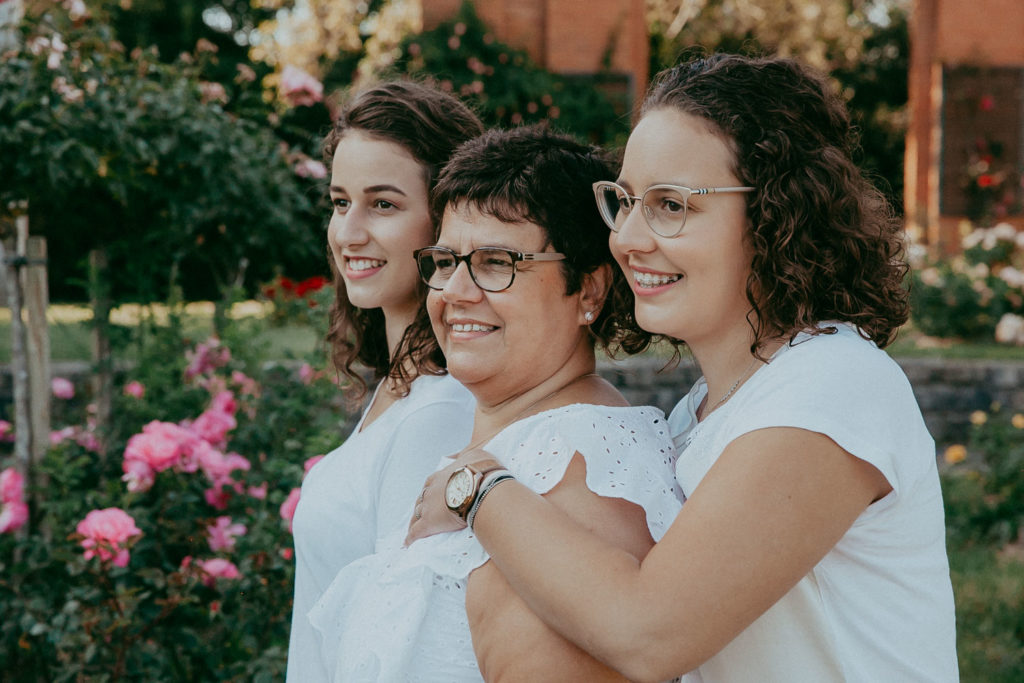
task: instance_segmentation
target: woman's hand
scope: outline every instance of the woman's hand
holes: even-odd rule
[[[493,456],[487,452],[479,449],[472,449],[460,454],[444,469],[434,473],[427,478],[410,521],[408,533],[405,542],[406,547],[418,539],[441,533],[464,529],[467,524],[448,508],[444,498],[444,493],[449,477],[455,470],[467,465],[487,460],[493,460]]]

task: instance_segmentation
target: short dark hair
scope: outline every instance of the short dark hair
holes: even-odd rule
[[[607,263],[611,266],[612,284],[601,310],[590,327],[593,339],[607,348],[627,347],[622,341],[624,330],[639,330],[634,323],[633,302],[629,286],[613,259],[608,246],[608,229],[599,214],[591,187],[594,182],[614,177],[614,171],[602,151],[542,126],[531,126],[505,130],[491,130],[459,147],[441,173],[431,193],[432,212],[442,216],[446,207],[470,208],[508,223],[533,223],[545,230],[547,243],[567,257],[560,263],[565,279],[567,296],[581,290],[584,276]],[[640,332],[644,340],[649,341],[650,335]]]
[[[756,337],[751,351],[758,353],[768,339],[784,336],[792,338],[802,330],[829,331],[818,324],[832,320],[856,324],[862,334],[882,347],[890,343],[909,314],[907,293],[902,284],[908,268],[903,258],[901,227],[883,194],[868,181],[852,159],[857,142],[845,104],[821,74],[793,60],[719,54],[675,66],[659,74],[648,93],[640,114],[669,107],[704,119],[734,151],[736,178],[757,190],[748,196],[749,238],[753,255],[746,293],[752,308],[751,324]]]
[[[397,80],[382,83],[355,93],[343,107],[332,129],[323,140],[323,152],[329,168],[339,143],[347,133],[356,131],[402,146],[422,165],[428,190],[457,146],[482,132],[484,127],[474,113],[456,98],[434,87],[418,82]],[[376,380],[388,376],[395,378],[400,391],[407,391],[411,379],[404,359],[415,357],[414,364],[432,374],[442,373],[446,362],[438,349],[415,344],[408,333],[404,335],[394,354],[390,354],[386,338],[384,315],[380,309],[359,309],[349,301],[343,280],[328,249],[328,257],[334,277],[335,299],[330,310],[329,327],[326,338],[331,348],[331,358],[335,368],[352,382],[357,397],[366,394],[366,382],[353,365],[358,361],[372,370]],[[426,310],[422,303],[416,317],[427,321]]]

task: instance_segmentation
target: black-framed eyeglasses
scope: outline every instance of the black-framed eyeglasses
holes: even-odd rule
[[[523,261],[558,261],[566,258],[564,254],[552,252],[536,253],[525,253],[500,247],[483,247],[475,249],[467,254],[461,255],[448,248],[436,246],[417,249],[414,253],[421,279],[430,289],[441,290],[453,276],[460,263],[466,264],[473,282],[482,290],[495,293],[509,288],[514,281],[517,263]]]
[[[641,196],[633,196],[618,184],[610,181],[599,181],[592,185],[601,217],[613,232],[618,232],[636,203],[640,204],[645,221],[654,233],[669,238],[678,236],[682,231],[687,217],[688,201],[691,196],[724,193],[751,192],[757,188],[746,186],[693,188],[668,184],[659,184],[648,187]]]

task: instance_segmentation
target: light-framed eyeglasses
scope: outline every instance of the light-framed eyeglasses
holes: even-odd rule
[[[501,247],[481,247],[463,255],[445,247],[432,246],[415,250],[414,255],[421,279],[431,289],[442,290],[454,275],[460,263],[466,263],[471,279],[480,289],[490,292],[500,292],[512,286],[517,270],[516,263],[529,262],[560,261],[567,257],[563,254],[554,252],[532,253],[525,253]]]
[[[723,193],[743,193],[753,191],[757,188],[746,186],[693,188],[669,184],[658,184],[648,187],[641,196],[630,195],[623,187],[612,181],[600,181],[593,184],[593,189],[600,213],[604,221],[613,232],[618,232],[635,205],[639,202],[643,216],[650,229],[659,236],[670,238],[679,236],[685,225],[690,196]]]

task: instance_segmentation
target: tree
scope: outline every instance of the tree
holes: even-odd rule
[[[4,159],[5,181],[0,188],[0,206],[13,199],[29,199],[32,231],[47,237],[50,249],[53,298],[81,297],[85,275],[83,258],[91,249],[106,248],[110,262],[109,284],[117,300],[150,300],[163,298],[176,274],[187,295],[213,295],[244,277],[250,282],[269,279],[276,264],[321,263],[319,221],[313,214],[315,186],[292,171],[293,160],[269,126],[225,112],[226,90],[219,84],[198,79],[202,53],[164,65],[152,51],[136,48],[127,54],[112,36],[111,26],[95,21],[73,23],[59,7],[25,21],[23,47],[0,62],[0,158]]]
[[[855,124],[860,128],[863,153],[860,163],[868,172],[876,175],[895,207],[902,207],[904,110],[907,102],[907,66],[908,52],[907,19],[909,9],[907,0],[846,0],[842,2],[822,2],[818,0],[647,0],[647,15],[651,38],[651,74],[656,73],[689,53],[723,51],[754,55],[768,53],[795,57],[831,74],[847,101]]]

